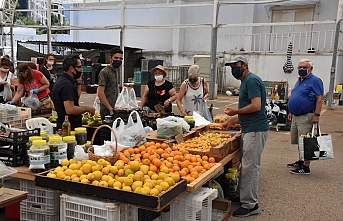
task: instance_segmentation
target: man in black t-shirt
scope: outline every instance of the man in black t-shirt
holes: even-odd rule
[[[81,78],[82,70],[81,61],[78,55],[69,55],[64,58],[63,63],[63,75],[57,79],[53,87],[51,95],[52,100],[53,100],[58,117],[57,122],[57,129],[61,129],[66,115],[68,115],[71,126],[71,130],[75,130],[73,128],[82,126],[82,120],[81,113],[89,112],[93,116],[95,112],[95,108],[88,106],[81,107],[78,102],[81,94]]]

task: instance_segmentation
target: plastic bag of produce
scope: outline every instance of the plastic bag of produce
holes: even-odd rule
[[[4,101],[11,101],[12,99],[12,92],[10,86],[11,85],[4,85],[3,96]]]
[[[144,137],[143,141],[142,141],[137,145],[141,145],[146,142],[146,138],[145,140],[146,135],[141,119],[139,115],[136,111],[132,111],[128,119],[128,121],[127,125],[124,125],[123,121],[121,118],[117,118],[113,123],[112,127],[115,132],[116,135],[118,140],[118,151],[121,151],[122,149],[126,149],[126,148],[135,146],[137,142],[142,138],[140,137]],[[136,123],[133,119],[133,114],[136,114]],[[113,133],[111,136],[111,140],[113,143],[114,139]],[[120,120],[119,125],[118,124],[118,120],[119,122]]]
[[[37,95],[35,94],[33,94],[33,90],[30,91],[30,96],[26,97],[23,97],[21,100],[22,103],[27,107],[32,108],[36,108],[36,109],[42,106],[42,104],[39,100]]]
[[[195,127],[203,125],[209,125],[211,122],[207,120],[202,116],[198,113],[194,111],[193,114],[193,118],[195,122]]]
[[[137,101],[136,95],[134,89],[132,88],[129,92],[129,106],[130,110],[139,109],[139,107]]]
[[[197,111],[198,113],[208,121],[211,122],[213,122],[213,118],[209,109],[208,110],[207,102],[205,101],[201,101],[201,103],[199,111]]]
[[[77,145],[75,147],[74,155],[74,159],[77,161],[87,160],[89,159],[88,154],[89,153],[85,153],[84,149],[81,147],[83,146]]]
[[[0,104],[0,112],[6,112],[8,114],[17,114],[18,112],[18,110],[16,106],[7,104]]]
[[[123,88],[119,95],[118,96],[118,97],[115,104],[115,110],[128,110],[130,109],[129,102],[129,95],[127,87],[123,87]]]
[[[100,100],[98,96],[95,98],[95,100],[93,104],[94,109],[95,108],[96,113],[100,113]]]
[[[183,127],[185,127],[185,129],[188,125],[188,131],[190,126],[188,124],[184,119],[175,117],[173,116],[168,116],[170,117],[163,118],[159,118],[155,121],[157,121],[157,137],[160,138],[166,139],[173,138],[177,135],[183,133]]]

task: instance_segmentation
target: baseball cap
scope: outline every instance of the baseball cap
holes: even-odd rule
[[[234,57],[229,62],[225,63],[225,66],[230,66],[230,64],[235,63],[240,61],[246,63],[248,66],[248,62],[246,58],[247,57],[245,57],[241,55],[238,55]]]

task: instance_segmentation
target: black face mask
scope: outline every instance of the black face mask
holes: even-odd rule
[[[81,77],[82,73],[82,72],[79,71],[74,68],[76,72],[75,75],[73,72],[74,78],[75,79],[79,79]]]
[[[191,83],[196,83],[198,80],[198,78],[190,78],[189,81]]]

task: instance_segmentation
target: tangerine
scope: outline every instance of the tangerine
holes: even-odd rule
[[[143,156],[143,159],[149,159],[150,155],[149,153],[145,153]]]
[[[167,148],[167,144],[163,143],[162,142],[161,147],[162,149],[166,149]]]
[[[155,144],[156,148],[160,148],[161,146],[161,144],[159,143],[157,143]]]
[[[215,161],[216,160],[212,157],[211,157],[207,160],[211,163],[214,163]]]
[[[208,156],[204,155],[203,157],[202,155],[202,160],[204,161],[208,161]]]
[[[127,149],[130,154],[130,155],[134,154],[134,149],[133,148],[129,148]]]
[[[180,172],[180,176],[183,177],[185,177],[187,175],[186,171],[182,170]]]

